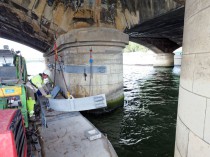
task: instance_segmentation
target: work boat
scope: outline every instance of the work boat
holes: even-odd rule
[[[83,156],[88,157],[118,157],[113,147],[109,141],[97,128],[78,112],[78,110],[83,110],[97,108],[101,107],[105,104],[106,100],[104,95],[95,96],[84,98],[79,98],[63,99],[58,97],[57,99],[49,98],[47,101],[45,97],[39,97],[38,99],[41,107],[42,121],[42,125],[46,128],[39,131],[42,138],[43,144],[43,151],[47,156],[52,157],[59,157],[66,156],[79,157]],[[52,93],[52,97],[55,91],[59,91],[55,88]],[[47,111],[46,107],[47,105],[49,109]]]
[[[0,143],[4,143],[0,148],[0,156],[7,157],[25,157],[29,156],[42,157],[40,156],[49,157],[79,157],[83,156],[88,157],[117,157],[117,154],[109,141],[94,125],[81,115],[79,111],[102,108],[107,107],[106,98],[104,94],[81,98],[75,98],[70,95],[66,99],[62,96],[60,87],[55,86],[51,92],[51,98],[36,95],[36,101],[29,97],[26,86],[27,80],[27,72],[25,60],[19,53],[11,53],[9,49],[5,50],[0,50],[0,128]],[[9,54],[9,58],[5,58],[5,52]],[[9,59],[12,59],[13,60],[9,63]]]

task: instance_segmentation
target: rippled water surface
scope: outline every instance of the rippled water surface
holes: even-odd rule
[[[175,128],[177,111],[178,97],[179,75],[180,69],[179,67],[171,68],[158,68],[139,66],[124,66],[124,85],[125,103],[123,108],[105,117],[90,118],[94,125],[99,128],[102,132],[106,134],[113,145],[119,157],[173,157],[175,140]]]

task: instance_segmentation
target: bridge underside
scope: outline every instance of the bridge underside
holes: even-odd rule
[[[45,31],[44,27],[43,26],[42,33],[44,35],[41,35],[35,31],[33,27],[31,25],[32,21],[37,18],[35,14],[31,14],[31,20],[30,18],[31,23],[28,22],[27,18],[29,19],[27,16],[28,12],[26,9],[20,8],[25,15],[25,20],[24,22],[20,16],[24,16],[22,14],[18,14],[18,12],[15,12],[10,8],[0,3],[0,37],[3,38],[18,42],[36,49],[42,52],[46,52],[52,45],[54,38],[53,40],[53,35],[51,32]]]
[[[170,53],[182,45],[182,40],[184,17],[184,7],[177,3],[177,4],[172,0],[167,2],[160,0],[158,2],[153,0],[148,3],[141,1],[132,0],[133,6],[130,1],[125,1],[120,5],[111,1],[101,1],[100,3],[101,10],[97,11],[97,6],[99,2],[97,0],[96,7],[88,8],[84,6],[86,1],[80,1],[81,5],[83,3],[78,10],[71,10],[71,8],[65,8],[64,4],[58,2],[57,6],[48,6],[45,1],[41,1],[28,4],[27,1],[23,0],[21,4],[15,1],[3,0],[0,4],[0,37],[15,41],[27,45],[45,53],[53,46],[55,34],[59,36],[73,29],[84,27],[101,27],[116,28],[130,35],[130,40],[148,47],[156,53]],[[91,18],[88,17],[87,13],[91,13]],[[115,17],[110,16],[112,12]],[[98,13],[101,17],[97,17]],[[117,8],[110,8],[111,6]],[[181,0],[175,0],[179,2]],[[164,9],[160,8],[164,6]]]
[[[0,0],[0,37],[12,40],[27,45],[44,53],[47,65],[50,65],[49,70],[51,70],[51,78],[54,78],[54,82],[60,86],[65,93],[67,93],[62,77],[60,73],[56,75],[57,71],[56,62],[52,48],[55,41],[57,45],[59,56],[59,60],[61,60],[64,68],[64,72],[68,88],[72,89],[71,93],[75,97],[81,97],[105,93],[108,101],[112,102],[118,102],[115,104],[123,103],[123,68],[122,53],[123,49],[128,42],[128,34],[131,40],[141,44],[151,49],[157,54],[155,66],[173,66],[173,50],[181,46],[182,38],[184,15],[184,7],[179,0],[99,0]]]
[[[156,53],[170,53],[174,51],[176,49],[182,46],[183,31],[184,19],[184,7],[183,7],[164,15],[160,16],[136,26],[131,29],[125,32],[129,34],[131,42],[132,41],[138,43],[147,47],[154,51]]]

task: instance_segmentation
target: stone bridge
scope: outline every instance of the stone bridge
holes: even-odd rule
[[[0,5],[0,33],[1,37],[20,42],[43,52],[47,52],[52,46],[54,42],[55,36],[59,36],[68,32],[74,29],[92,27],[104,27],[117,29],[128,34],[131,38],[131,40],[142,44],[157,52],[171,53],[175,49],[181,46],[182,41],[184,14],[184,7],[182,2],[177,2],[173,0],[100,0],[1,0]]]
[[[127,43],[129,39],[146,46],[151,49],[156,53],[161,55],[159,60],[163,59],[170,60],[171,52],[183,44],[183,51],[182,70],[180,83],[175,152],[175,157],[210,157],[210,151],[210,72],[210,28],[210,0],[186,0],[185,9],[185,21],[184,18],[184,0],[1,0],[0,5],[0,36],[12,40],[22,43],[41,51],[45,54],[46,62],[52,70],[52,79],[62,87],[65,93],[64,81],[60,72],[54,73],[63,69],[68,86],[72,94],[76,97],[105,93],[109,102],[119,102],[123,99],[122,50]],[[52,48],[56,41],[58,47],[59,61],[54,61],[54,52]],[[184,24],[184,36],[182,38],[183,26]],[[164,65],[171,65],[170,61]]]
[[[59,58],[63,63],[63,67],[67,81],[71,86],[74,96],[78,97],[101,93],[106,93],[108,100],[114,100],[123,98],[123,91],[122,50],[128,42],[130,35],[130,40],[146,46],[158,54],[156,66],[169,66],[173,65],[173,51],[182,45],[182,37],[184,17],[184,7],[183,2],[172,0],[1,0],[0,5],[0,37],[6,38],[27,45],[43,52],[45,56],[47,65],[52,69],[60,70],[55,65],[53,48],[55,41],[58,48]],[[52,75],[56,81],[62,86],[64,86],[59,74],[56,76],[55,70],[52,70]],[[88,61],[94,58],[94,64]]]

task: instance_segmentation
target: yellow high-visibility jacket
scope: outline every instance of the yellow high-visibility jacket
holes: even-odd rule
[[[37,88],[41,88],[44,84],[44,80],[42,78],[41,74],[37,74],[39,75],[35,75],[31,80],[32,84],[36,86]]]

